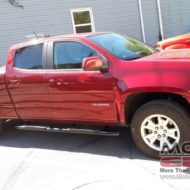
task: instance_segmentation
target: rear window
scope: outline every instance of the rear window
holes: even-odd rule
[[[42,69],[42,53],[43,45],[41,44],[33,46],[31,46],[22,48],[17,50],[16,53],[15,58],[15,62],[14,66],[17,68],[24,69]]]

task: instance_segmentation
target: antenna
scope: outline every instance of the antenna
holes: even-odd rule
[[[43,38],[47,38],[51,36],[50,35],[38,34],[34,32],[36,31],[32,31],[33,34],[31,35],[24,36],[28,41],[35,40],[33,39],[38,40]]]
[[[34,36],[35,34],[36,39],[40,39],[39,38],[35,31],[33,31]]]

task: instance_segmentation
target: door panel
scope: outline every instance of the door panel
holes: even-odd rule
[[[46,72],[44,62],[44,52],[41,45],[34,46],[22,48],[16,51],[15,60],[15,65],[8,65],[7,70],[6,79],[9,90],[17,112],[22,119],[45,119],[47,120],[52,119],[52,114],[50,104],[50,98],[48,92],[48,82],[46,76]]]
[[[48,88],[51,99],[51,103],[53,114],[54,119],[59,120],[69,120],[88,121],[92,120],[103,121],[115,121],[115,107],[113,94],[112,87],[112,79],[108,74],[104,74],[100,72],[73,71],[67,71],[69,72],[61,71],[57,71],[53,72],[47,72],[48,79],[55,79],[54,84],[50,83]]]

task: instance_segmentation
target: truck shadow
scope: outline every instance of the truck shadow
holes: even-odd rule
[[[0,146],[18,148],[25,148],[46,149],[73,152],[87,153],[91,154],[100,155],[111,156],[121,158],[135,159],[148,160],[152,160],[140,152],[131,139],[130,130],[126,128],[120,131],[120,136],[116,137],[96,136],[92,135],[78,134],[52,133],[48,132],[32,131],[23,131],[15,129],[14,127],[19,125],[14,122],[9,122],[4,128],[0,138]]]

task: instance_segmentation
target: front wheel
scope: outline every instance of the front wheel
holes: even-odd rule
[[[142,152],[149,156],[153,158],[159,158],[161,151],[169,150],[173,150],[176,146],[178,144],[185,142],[190,139],[190,119],[188,114],[183,107],[176,103],[170,101],[164,100],[155,100],[157,101],[152,101],[145,104],[138,109],[135,114],[132,120],[131,129],[132,136],[135,143]]]

